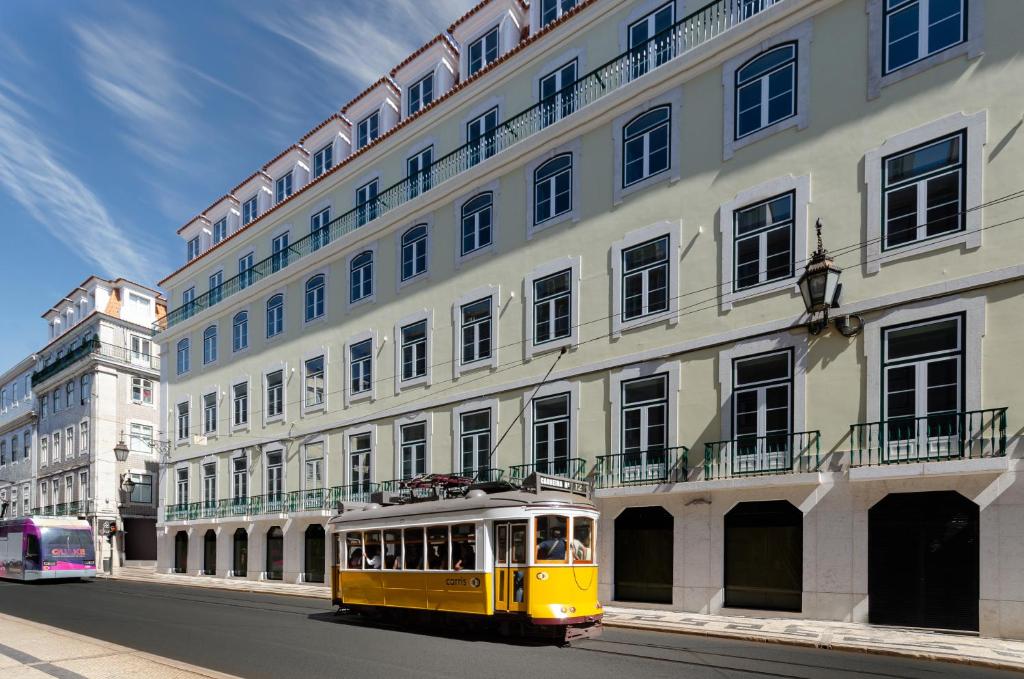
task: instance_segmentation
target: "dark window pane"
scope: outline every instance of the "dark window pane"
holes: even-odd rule
[[[949,319],[944,321],[888,331],[887,336],[886,356],[890,360],[943,351],[954,350],[959,346],[959,325],[957,319]]]

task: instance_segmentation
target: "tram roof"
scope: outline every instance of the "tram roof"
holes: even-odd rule
[[[426,515],[436,515],[468,511],[482,513],[491,509],[514,508],[547,507],[551,508],[596,510],[594,503],[589,499],[573,493],[548,490],[533,492],[515,490],[476,496],[458,497],[384,506],[345,509],[341,515],[331,518],[328,524],[341,524],[368,521],[385,520]]]

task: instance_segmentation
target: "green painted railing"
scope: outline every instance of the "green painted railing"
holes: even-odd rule
[[[168,505],[164,512],[165,521],[174,521],[252,516],[265,514],[288,513],[307,511],[333,511],[339,502],[369,502],[371,493],[377,490],[377,484],[358,484],[318,489],[313,489],[207,501]]]
[[[878,422],[853,424],[850,428],[851,450],[851,463],[853,467],[970,458],[1002,457],[1006,455],[1007,432],[1007,407],[946,413],[919,417],[892,418]]]
[[[761,436],[745,436],[730,440],[705,443],[704,480],[757,475],[816,471],[820,465],[820,432],[816,430]]]
[[[545,474],[568,477],[574,479],[583,479],[586,474],[586,460],[579,458],[564,458],[558,459],[541,461],[529,464],[514,465],[509,468],[509,480],[514,483],[520,482],[534,472]]]
[[[598,456],[594,476],[594,485],[598,488],[604,488],[682,482],[687,481],[689,448],[683,446],[668,448],[658,447],[644,450],[603,456]]]
[[[372,200],[362,203],[331,221],[323,228],[289,245],[287,249],[258,262],[254,266],[171,311],[155,325],[158,331],[171,327],[220,302],[262,279],[278,272],[294,262],[412,200],[429,189],[472,170],[479,163],[537,134],[561,118],[574,116],[577,112],[625,86],[632,81],[671,62],[678,57],[711,40],[774,4],[778,0],[715,0],[695,11],[643,43],[603,64],[557,92],[500,124],[492,131],[458,148],[437,160],[421,173],[407,177],[382,191]]]
[[[35,516],[67,516],[74,517],[92,512],[92,500],[82,500],[39,507],[35,507],[31,509],[30,515]]]
[[[160,370],[159,359],[151,354],[144,354],[133,352],[129,348],[101,342],[98,338],[94,337],[84,341],[80,345],[32,374],[32,383],[34,387],[91,355],[113,359],[117,361],[155,370]]]

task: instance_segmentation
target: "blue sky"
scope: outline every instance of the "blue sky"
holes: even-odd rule
[[[57,1],[0,2],[0,228],[3,234],[5,291],[0,297],[0,314],[5,326],[0,345],[0,372],[45,343],[45,325],[39,316],[88,275],[123,276],[151,286],[182,263],[185,248],[174,232],[188,220],[370,84],[474,4],[477,0],[337,0],[333,1],[189,0],[174,2]]]

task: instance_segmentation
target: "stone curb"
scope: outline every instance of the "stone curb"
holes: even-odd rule
[[[816,648],[827,650],[837,650],[894,657],[901,657],[981,667],[991,669],[1024,671],[1024,665],[1012,662],[1003,662],[978,657],[865,646],[847,643],[776,637],[767,635],[758,635],[747,632],[720,630],[711,630],[700,628],[686,628],[640,624],[630,621],[618,621],[604,618],[603,626],[644,631],[651,631],[776,644]]]

